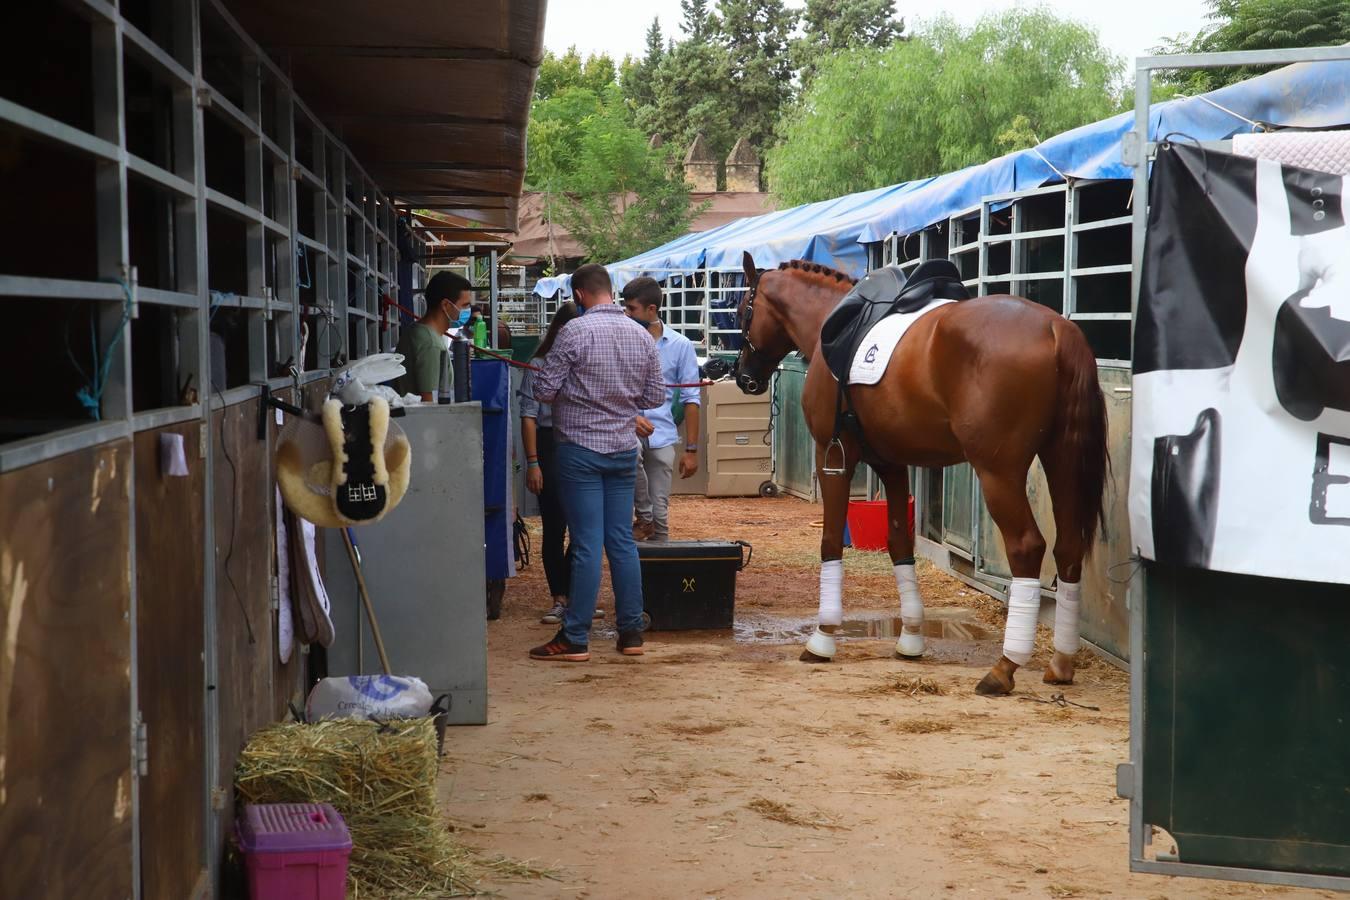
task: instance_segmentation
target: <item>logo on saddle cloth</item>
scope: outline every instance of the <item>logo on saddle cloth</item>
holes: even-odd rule
[[[899,343],[911,325],[921,317],[934,309],[955,301],[938,298],[911,312],[893,314],[883,319],[870,329],[865,340],[859,347],[848,370],[848,385],[868,385],[877,384],[884,374]]]

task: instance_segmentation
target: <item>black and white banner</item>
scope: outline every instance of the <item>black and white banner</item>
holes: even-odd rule
[[[1135,336],[1130,511],[1134,542],[1144,558],[1174,564],[1270,577],[1350,583],[1350,235],[1343,207],[1346,186],[1343,177],[1174,143],[1161,148],[1152,173],[1150,219]]]

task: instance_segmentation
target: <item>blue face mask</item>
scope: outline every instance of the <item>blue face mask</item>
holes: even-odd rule
[[[466,308],[461,310],[460,311],[458,317],[454,323],[455,327],[462,327],[467,324],[471,316],[471,309]]]

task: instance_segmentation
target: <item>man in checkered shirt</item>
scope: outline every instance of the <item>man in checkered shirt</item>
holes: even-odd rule
[[[562,328],[532,384],[536,400],[552,404],[559,486],[570,535],[572,560],[569,601],[560,631],[551,641],[530,651],[532,659],[588,661],[590,630],[601,578],[601,549],[608,557],[614,593],[619,652],[629,656],[642,654],[642,597],[640,563],[631,528],[638,440],[634,425],[641,411],[665,403],[665,388],[657,346],[647,330],[630,320],[613,301],[611,280],[605,267],[588,263],[571,276],[572,294],[585,313]]]

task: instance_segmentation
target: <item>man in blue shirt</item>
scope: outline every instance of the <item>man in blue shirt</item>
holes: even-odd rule
[[[698,457],[700,390],[697,386],[675,388],[670,385],[696,385],[700,378],[695,349],[691,341],[662,322],[659,314],[663,295],[660,285],[651,277],[642,277],[627,283],[622,292],[625,312],[633,320],[646,328],[656,342],[664,379],[667,384],[665,402],[662,406],[645,410],[636,420],[637,433],[641,442],[636,477],[634,539],[641,541],[669,541],[668,505],[676,459],[681,478],[689,478],[698,471]],[[683,405],[685,439],[678,451],[679,435],[674,416],[676,390]]]

